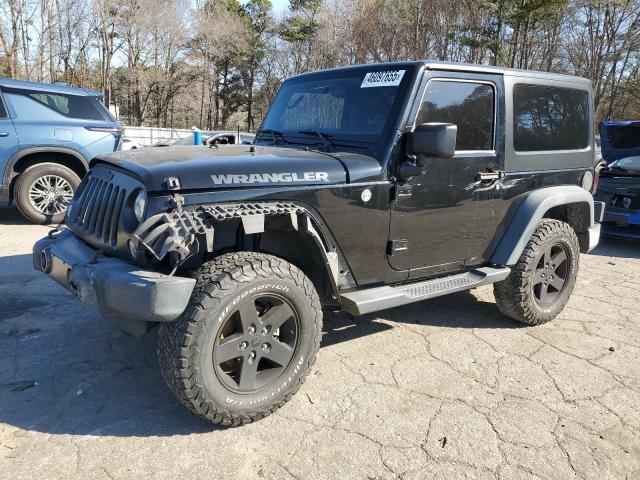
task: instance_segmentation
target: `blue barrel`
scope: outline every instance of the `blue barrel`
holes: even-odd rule
[[[194,131],[193,135],[194,141],[194,145],[202,145],[202,132],[200,131]]]

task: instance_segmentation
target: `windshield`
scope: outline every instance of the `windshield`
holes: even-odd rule
[[[619,170],[626,171],[640,172],[640,155],[635,157],[631,157],[620,159],[615,161],[610,164],[610,168]]]
[[[257,141],[280,139],[284,142],[291,143],[304,139],[301,143],[322,143],[332,145],[336,142],[355,142],[382,143],[393,128],[397,128],[398,114],[413,76],[413,66],[402,65],[397,67],[382,66],[323,72],[286,81],[280,89],[263,122]]]

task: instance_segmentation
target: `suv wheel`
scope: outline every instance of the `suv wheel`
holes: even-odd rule
[[[80,182],[80,178],[70,169],[62,165],[54,163],[40,163],[30,167],[20,174],[16,182],[15,197],[15,203],[20,212],[28,219],[36,223],[45,224],[62,222],[67,208]]]
[[[253,252],[241,252],[223,255],[195,270],[196,286],[186,311],[176,322],[161,326],[158,347],[159,362],[166,382],[180,401],[193,412],[211,423],[235,426],[251,422],[271,413],[288,401],[301,385],[314,362],[321,338],[322,313],[319,298],[311,281],[296,267],[277,257]]]
[[[505,281],[494,284],[494,293],[497,305],[502,313],[514,319],[530,325],[537,325],[550,321],[560,313],[569,299],[575,284],[578,270],[579,250],[578,238],[570,225],[559,220],[545,219],[540,222],[511,273]]]

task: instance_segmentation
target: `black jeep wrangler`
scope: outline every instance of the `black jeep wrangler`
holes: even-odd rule
[[[340,310],[359,315],[493,283],[497,306],[507,316],[532,326],[550,321],[563,309],[575,284],[580,252],[588,252],[598,243],[603,205],[593,201],[594,133],[591,85],[586,79],[554,74],[438,62],[405,62],[341,68],[300,75],[283,82],[252,145],[137,150],[98,157],[78,189],[65,217],[67,229],[54,231],[34,245],[34,264],[126,332],[141,336],[151,325],[160,324],[158,352],[161,369],[169,386],[184,405],[209,422],[238,425],[260,419],[284,404],[297,391],[313,364],[321,340],[322,310]]]

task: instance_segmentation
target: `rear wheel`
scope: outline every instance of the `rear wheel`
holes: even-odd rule
[[[559,220],[545,219],[540,222],[511,273],[505,281],[494,284],[494,293],[497,304],[502,313],[514,319],[530,325],[537,325],[550,321],[560,313],[569,299],[577,278],[579,255],[579,244],[577,236],[571,226]]]
[[[165,380],[179,400],[197,415],[213,423],[234,426],[257,420],[271,413],[284,404],[298,389],[313,364],[320,343],[322,314],[318,296],[310,280],[296,267],[277,257],[251,252],[225,254],[195,271],[196,287],[186,311],[177,322],[161,326],[158,348],[159,361]]]
[[[20,174],[16,182],[15,197],[15,203],[20,212],[28,219],[37,224],[62,223],[67,208],[80,182],[78,175],[70,169],[57,163],[40,163],[30,167]]]

